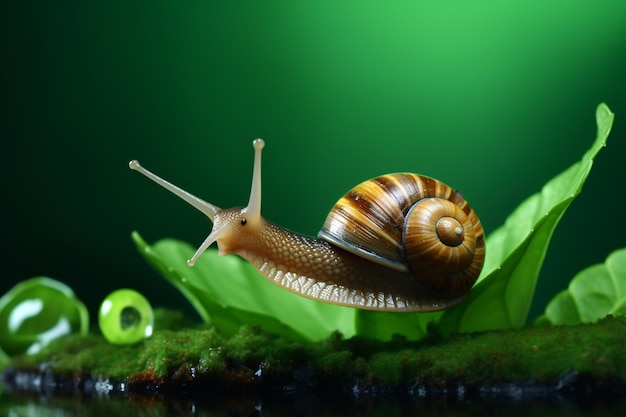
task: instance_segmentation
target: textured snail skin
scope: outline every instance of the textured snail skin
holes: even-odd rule
[[[253,142],[256,151],[250,200],[247,207],[221,209],[194,196],[142,168],[136,160],[128,165],[180,197],[207,215],[213,222],[213,230],[188,262],[191,266],[206,248],[216,241],[220,255],[236,254],[247,260],[267,279],[288,290],[302,296],[324,302],[364,309],[401,312],[422,312],[446,309],[462,301],[482,270],[485,251],[483,232],[477,216],[458,192],[431,178],[410,174],[391,174],[361,183],[343,197],[330,212],[318,239],[292,232],[266,220],[260,214],[261,179],[261,151],[265,143],[258,139]],[[409,233],[402,232],[407,225]]]
[[[392,311],[434,311],[447,308],[461,300],[465,294],[453,298],[437,296],[428,293],[415,284],[414,278],[409,275],[370,261],[346,251],[325,241],[294,233],[263,219],[260,231],[252,233],[250,241],[240,234],[237,246],[232,248],[234,252],[250,262],[261,274],[274,283],[290,291],[305,297],[329,303],[365,309]]]

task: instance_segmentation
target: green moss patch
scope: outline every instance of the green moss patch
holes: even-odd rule
[[[379,392],[403,392],[421,384],[433,387],[467,386],[476,387],[507,383],[554,384],[566,375],[574,373],[596,381],[626,381],[626,360],[622,354],[626,335],[626,317],[608,317],[594,324],[567,326],[531,326],[516,330],[484,332],[439,339],[434,335],[416,343],[399,337],[387,343],[360,337],[345,339],[338,334],[318,343],[295,342],[265,333],[255,326],[243,326],[234,337],[224,338],[210,328],[187,328],[180,330],[159,330],[149,339],[131,346],[110,345],[100,335],[72,336],[55,341],[37,355],[14,357],[7,373],[24,372],[41,372],[42,364],[55,375],[71,375],[77,378],[88,374],[98,378],[119,381],[126,391],[165,391],[184,386],[186,390],[285,390],[305,387],[312,390],[347,390],[375,388]]]

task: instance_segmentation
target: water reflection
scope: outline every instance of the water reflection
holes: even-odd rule
[[[176,400],[158,397],[114,395],[88,398],[77,396],[57,396],[48,398],[27,394],[0,392],[0,415],[10,417],[69,417],[80,416],[91,417],[130,416],[135,417],[152,416],[156,417],[217,416],[291,416],[295,415],[312,416],[403,416],[407,415],[438,416],[462,415],[467,416],[595,416],[623,416],[626,412],[626,401],[622,400],[592,404],[578,404],[556,401],[517,403],[490,401],[455,403],[444,400],[421,402],[410,400],[396,400],[377,398],[364,400],[348,399],[331,402],[323,402],[312,395],[304,397],[276,396],[272,398],[262,398],[250,396],[243,396],[228,398],[213,398],[205,400],[177,399]]]

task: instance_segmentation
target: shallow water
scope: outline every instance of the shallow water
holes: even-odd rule
[[[593,403],[578,404],[556,398],[545,401],[471,401],[462,403],[443,400],[418,401],[406,399],[370,398],[365,399],[351,398],[324,402],[312,395],[304,396],[280,396],[265,398],[251,396],[186,400],[155,397],[115,395],[86,398],[79,396],[57,396],[48,398],[29,394],[2,392],[0,396],[0,416],[15,417],[59,417],[82,416],[91,417],[130,416],[134,417],[151,416],[230,416],[291,416],[295,415],[310,416],[398,416],[411,415],[432,416],[448,416],[452,415],[477,416],[621,416],[626,415],[626,399]]]

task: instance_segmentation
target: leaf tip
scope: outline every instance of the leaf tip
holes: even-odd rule
[[[606,103],[602,103],[597,106],[596,111],[596,121],[598,128],[598,139],[603,140],[603,147],[606,147],[606,140],[612,127],[614,119],[614,113],[610,109]]]

